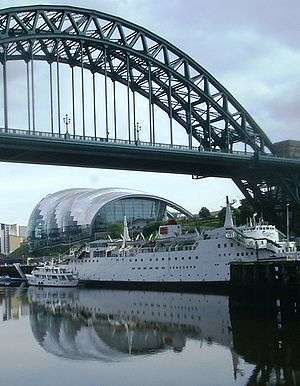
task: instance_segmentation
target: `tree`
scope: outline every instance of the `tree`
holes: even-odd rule
[[[107,231],[108,235],[110,235],[110,237],[114,239],[118,239],[120,238],[122,233],[123,233],[123,225],[118,223],[116,223],[108,226]]]
[[[242,225],[246,224],[248,219],[253,217],[253,215],[255,211],[251,204],[245,199],[241,199],[243,200],[240,200],[240,206],[238,207],[237,220],[238,225]]]
[[[158,230],[160,225],[162,225],[158,222],[151,222],[153,223],[149,223],[144,226],[143,231],[142,231],[145,237],[149,237],[152,234],[156,234]]]
[[[222,224],[224,223],[226,214],[226,207],[223,207],[218,213],[218,218]]]
[[[211,217],[211,213],[210,213],[209,209],[205,208],[207,207],[202,207],[199,212],[199,218],[203,219],[207,219]]]

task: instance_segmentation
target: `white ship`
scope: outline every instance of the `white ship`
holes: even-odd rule
[[[209,283],[219,284],[228,283],[230,279],[230,263],[236,261],[252,261],[268,259],[298,259],[300,255],[297,251],[295,243],[290,241],[273,225],[266,224],[261,220],[257,222],[254,217],[247,226],[234,227],[231,207],[227,198],[226,218],[223,227],[201,233],[196,231],[192,234],[182,234],[181,226],[175,224],[160,226],[156,239],[145,240],[141,238],[137,240],[130,240],[126,219],[124,221],[124,233],[121,241],[94,241],[69,256],[67,260],[67,266],[69,270],[78,275],[80,281],[89,283],[130,287],[135,284],[145,287],[149,286],[158,288],[169,285],[175,288],[179,285],[197,288],[197,285]]]
[[[76,275],[69,271],[65,268],[60,266],[55,266],[52,262],[50,265],[46,264],[37,267],[33,270],[31,274],[26,274],[27,283],[31,286],[54,287],[76,287],[78,284],[78,279]]]

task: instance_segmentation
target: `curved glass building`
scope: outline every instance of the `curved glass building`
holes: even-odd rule
[[[176,212],[188,217],[192,216],[190,212],[171,201],[139,191],[117,188],[90,189],[86,188],[80,189],[68,189],[51,194],[42,199],[34,209],[30,217],[28,227],[28,237],[29,241],[45,244],[51,244],[61,242],[69,242],[84,239],[89,239],[93,240],[101,237],[101,233],[108,231],[113,224],[123,224],[124,215],[126,217],[130,231],[140,231],[147,223],[154,222],[159,222],[173,217]]]

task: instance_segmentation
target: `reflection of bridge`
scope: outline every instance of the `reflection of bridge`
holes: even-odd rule
[[[231,94],[210,74],[191,58],[163,39],[143,28],[121,19],[98,12],[71,7],[53,6],[9,8],[0,12],[0,55],[3,77],[3,127],[0,131],[0,152],[2,161],[113,168],[190,174],[200,176],[212,176],[232,178],[248,199],[260,207],[277,208],[280,212],[288,199],[296,209],[300,207],[299,185],[300,161],[276,157],[272,143],[252,118]],[[10,111],[13,93],[25,96],[17,114]],[[8,78],[12,67],[17,65],[20,79],[12,88],[8,88]],[[72,117],[71,130],[62,129],[62,112],[69,112]],[[27,126],[19,130],[14,130],[19,124],[17,115],[22,116],[21,122],[27,121]]]

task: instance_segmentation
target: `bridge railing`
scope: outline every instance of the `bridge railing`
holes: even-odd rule
[[[26,137],[30,136],[66,141],[86,142],[99,143],[108,143],[116,145],[129,146],[136,148],[153,148],[171,150],[175,150],[187,152],[198,152],[212,154],[210,153],[215,153],[230,154],[244,156],[249,157],[253,157],[254,152],[238,151],[233,151],[229,152],[223,151],[219,149],[205,150],[199,146],[193,146],[191,147],[184,145],[161,143],[153,143],[144,141],[136,140],[137,141],[131,140],[108,138],[89,136],[75,135],[68,133],[57,133],[38,131],[31,131],[27,130],[10,128],[6,129],[4,128],[0,128],[0,134],[4,134],[21,136]],[[276,157],[275,155],[271,154],[263,154],[267,156]]]

